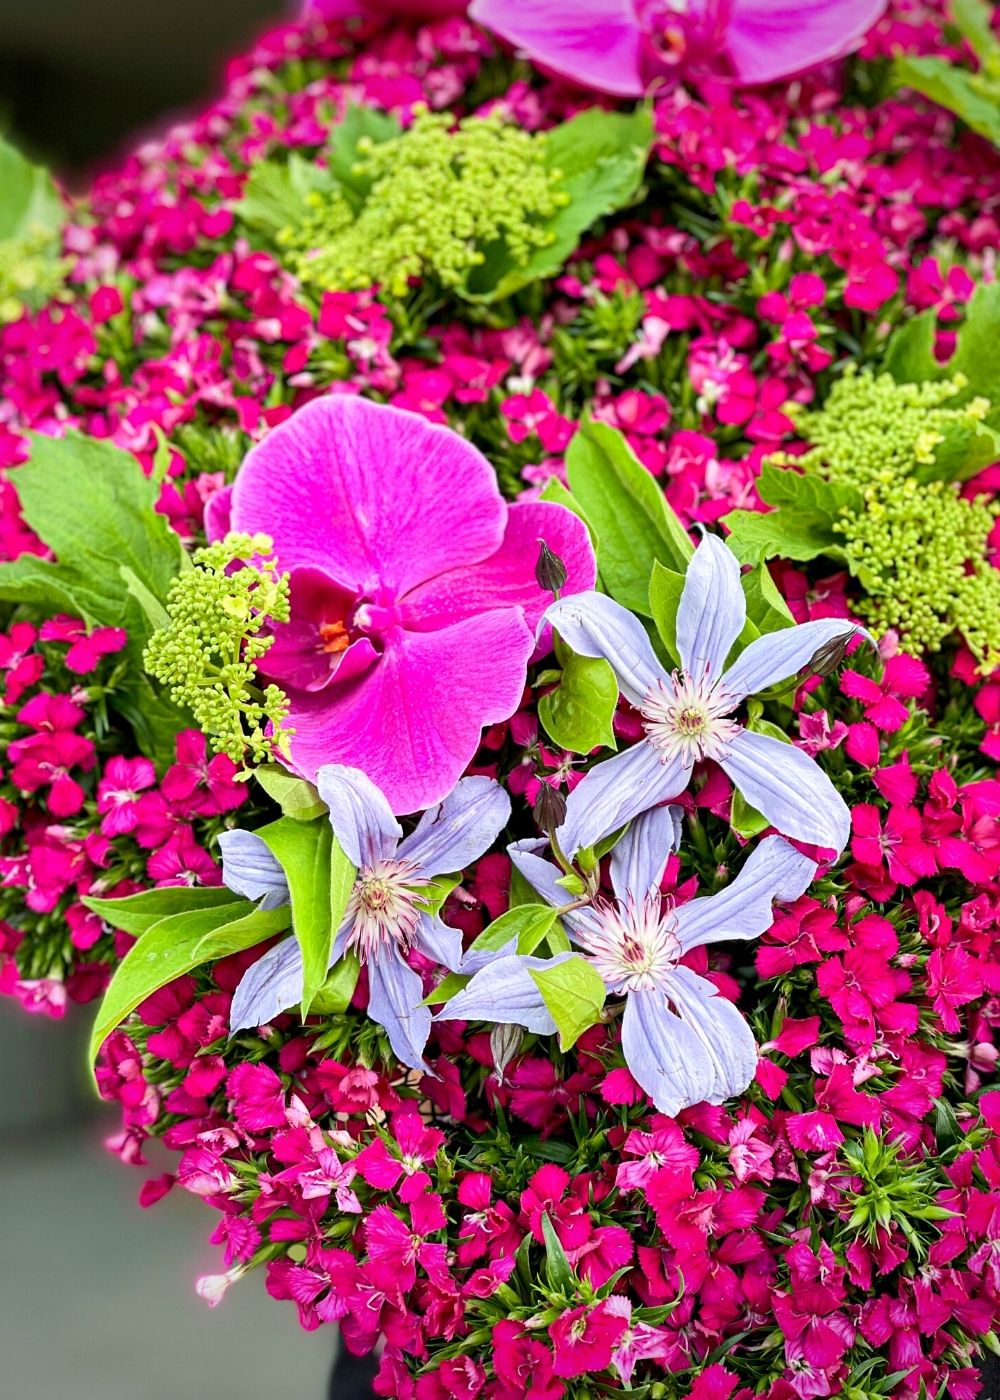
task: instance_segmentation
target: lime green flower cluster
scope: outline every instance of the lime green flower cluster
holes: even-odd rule
[[[345,195],[313,193],[308,200],[316,212],[297,227],[285,229],[278,237],[303,281],[325,290],[352,290],[379,283],[395,296],[403,296],[410,278],[430,274],[444,287],[459,287],[485,260],[488,245],[502,243],[515,264],[526,264],[533,250],[554,241],[547,223],[569,201],[559,173],[546,164],[546,135],[533,135],[503,121],[499,115],[466,118],[453,129],[450,115],[422,112],[404,134],[378,144],[362,139],[356,172],[371,184],[368,196],[357,214]]]
[[[966,386],[960,378],[915,384],[850,368],[833,388],[822,410],[797,416],[797,425],[813,447],[798,463],[833,483],[855,487],[864,499],[861,511],[846,509],[833,528],[842,538],[848,566],[869,594],[859,602],[858,612],[879,631],[894,627],[913,651],[936,650],[956,630],[962,633],[985,671],[1000,663],[1000,573],[987,561],[987,541],[1000,507],[986,498],[964,499],[955,480],[932,479],[939,452],[960,452],[962,442],[974,437],[991,406],[981,397],[956,405]]]
[[[20,236],[0,240],[0,325],[19,319],[26,307],[33,308],[56,296],[62,286],[68,262],[54,255],[52,231],[39,226]]]
[[[216,751],[226,753],[236,762],[263,763],[283,748],[290,732],[282,727],[289,705],[282,691],[272,683],[262,690],[256,684],[256,664],[273,643],[273,637],[259,635],[270,621],[285,622],[289,619],[289,579],[268,556],[273,544],[265,535],[231,534],[193,554],[193,567],[182,571],[172,583],[167,602],[168,623],[151,637],[144,658],[149,673],[168,687],[172,701],[190,710],[200,727],[211,736]]]

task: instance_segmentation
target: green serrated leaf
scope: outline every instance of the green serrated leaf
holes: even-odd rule
[[[287,161],[267,160],[253,166],[247,179],[242,198],[236,206],[236,215],[245,228],[271,246],[279,233],[302,222],[311,211],[310,200],[312,195],[327,193],[335,187],[336,181],[329,169],[292,151]]]
[[[598,549],[598,538],[593,524],[587,516],[580,503],[557,477],[550,477],[539,496],[541,500],[562,506],[578,516],[588,528],[592,545],[596,553]]]
[[[582,505],[598,535],[598,566],[608,593],[624,606],[646,617],[650,616],[649,587],[655,561],[678,572],[684,572],[694,547],[655,479],[634,455],[622,433],[606,424],[584,420],[569,445],[566,456],[567,475],[574,496]]]
[[[584,1032],[600,1020],[606,997],[605,985],[596,969],[582,957],[572,956],[549,967],[528,970],[556,1025],[561,1049],[569,1050]]]
[[[335,930],[332,925],[330,904],[332,831],[328,820],[322,819],[309,823],[284,817],[256,831],[283,868],[289,887],[293,931],[302,953],[303,969],[303,992],[300,1013],[304,1019],[309,1013],[313,1000],[328,977]]]
[[[150,889],[127,897],[115,898],[82,897],[82,903],[113,927],[138,937],[164,918],[185,912],[220,908],[240,902],[240,897],[224,887],[198,887],[179,886]]]
[[[265,764],[254,768],[254,777],[267,794],[278,804],[284,816],[300,821],[308,822],[327,812],[327,808],[314,785],[296,776],[277,764]]]
[[[560,171],[568,201],[548,222],[551,241],[533,251],[526,262],[517,262],[503,243],[486,250],[485,261],[469,279],[466,292],[470,299],[486,302],[498,301],[537,281],[557,276],[578,246],[584,233],[602,218],[624,207],[638,195],[653,137],[651,112],[642,106],[631,113],[615,113],[592,107],[546,133],[548,167]]]
[[[618,683],[608,662],[602,659],[578,656],[567,648],[561,648],[564,661],[560,684],[556,689],[542,696],[538,704],[539,718],[548,735],[558,747],[579,754],[588,754],[597,747],[616,748],[612,724],[619,697]]]
[[[92,1065],[106,1037],[152,993],[203,963],[212,962],[253,946],[288,927],[289,909],[259,910],[250,901],[238,899],[214,906],[191,908],[167,915],[147,928],[117,967],[99,1009],[91,1040],[90,1051]],[[182,892],[189,896],[197,892],[186,888]]]

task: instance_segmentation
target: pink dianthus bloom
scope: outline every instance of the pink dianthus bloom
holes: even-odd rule
[[[586,527],[570,511],[549,502],[505,504],[488,461],[459,435],[406,412],[348,396],[331,396],[308,403],[249,453],[231,495],[233,529],[269,535],[280,567],[291,574],[291,621],[275,628],[275,643],[260,666],[290,697],[291,765],[310,780],[325,763],[358,767],[383,790],[395,814],[426,808],[446,797],[476,752],[483,728],[510,717],[520,702],[538,625],[550,599],[534,578],[541,540],[566,564],[565,594],[592,587],[596,566]]]

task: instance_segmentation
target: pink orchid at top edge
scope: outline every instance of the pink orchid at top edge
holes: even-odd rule
[[[290,697],[291,765],[308,779],[329,762],[360,768],[382,789],[396,814],[425,808],[447,796],[475,754],[483,728],[510,717],[520,702],[538,625],[550,598],[534,579],[541,539],[565,562],[569,594],[593,587],[597,568],[585,525],[567,509],[545,501],[506,505],[487,459],[457,433],[401,410],[345,395],[311,401],[250,451],[232,488],[232,529],[269,535],[280,567],[290,573],[291,620],[275,627],[275,642],[260,666]]]
[[[465,13],[468,0],[300,0],[298,8],[302,17],[335,20],[354,18],[380,18],[424,20],[440,19]]]
[[[653,80],[708,75],[727,76],[744,85],[764,84],[791,76],[853,52],[886,8],[887,0],[805,0],[794,6],[782,0],[578,0],[570,7],[551,0],[471,0],[469,17],[521,50],[536,65],[581,86],[621,97],[640,97]]]

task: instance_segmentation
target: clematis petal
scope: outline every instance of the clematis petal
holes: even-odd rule
[[[407,964],[395,948],[386,948],[368,959],[369,991],[368,1016],[385,1029],[393,1050],[400,1062],[415,1070],[429,1071],[423,1057],[432,1021],[430,1009],[421,1005],[424,994],[421,976]]]
[[[289,720],[296,730],[291,742],[291,763],[302,775],[312,779],[321,766],[334,761],[362,769],[381,788],[393,812],[406,814],[443,801],[475,754],[484,727],[511,717],[521,700],[533,639],[518,611],[487,613],[433,633],[391,632],[382,658],[357,681],[346,687],[335,686],[298,702]]]
[[[551,0],[474,0],[469,8],[469,17],[524,52],[534,64],[576,84],[621,97],[640,97],[644,89],[640,66],[640,29],[632,0],[575,0],[572,6],[551,4]]]
[[[746,602],[740,582],[740,566],[732,551],[716,536],[705,534],[689,563],[676,617],[676,635],[678,651],[683,668],[696,680],[708,677],[714,679],[721,675],[729,652],[743,628],[746,620]]]
[[[329,817],[335,835],[348,859],[356,867],[373,866],[378,860],[392,856],[402,835],[402,829],[396,820],[383,794],[372,780],[359,769],[330,763],[317,770],[316,783],[320,796],[329,808]]]
[[[700,1102],[718,1104],[746,1089],[753,1077],[758,1056],[751,1031],[735,1007],[717,994],[714,985],[681,966],[672,972],[667,995],[662,988],[633,992],[628,995],[622,1026],[622,1048],[629,1070],[653,1101],[659,1111],[672,1116]],[[667,1003],[668,995],[676,1010],[671,1010]]]
[[[230,1017],[230,1033],[235,1034],[241,1030],[266,1025],[301,1001],[303,984],[303,969],[301,951],[296,939],[291,935],[275,945],[246,970],[233,996]]]
[[[553,503],[537,501],[510,505],[502,544],[497,552],[486,560],[446,572],[408,593],[402,603],[403,626],[416,631],[426,631],[495,608],[522,607],[527,624],[535,634],[542,615],[553,598],[541,589],[535,576],[541,540],[561,559],[568,572],[562,595],[572,595],[593,588],[596,576],[596,562],[588,531],[582,520],[571,512]]]
[[[463,936],[461,930],[446,924],[438,917],[424,914],[420,919],[415,939],[415,945],[420,952],[451,971],[458,971],[463,965]]]
[[[661,681],[669,685],[669,679],[656,657],[644,627],[634,615],[612,599],[596,592],[586,592],[554,602],[546,611],[545,618],[559,633],[566,645],[581,656],[606,658],[614,671],[621,691],[633,706],[639,706],[652,687]]]
[[[572,954],[562,954],[552,959],[514,956],[500,957],[475,974],[470,983],[437,1013],[435,1020],[479,1020],[494,1024],[511,1024],[520,1025],[537,1034],[555,1034],[556,1026],[530,973],[531,968],[551,968],[566,960]]]
[[[641,813],[683,792],[690,778],[693,762],[683,754],[663,763],[659,753],[648,740],[643,741],[595,765],[568,796],[566,819],[557,833],[562,850],[570,860],[579,848],[593,845]]]
[[[430,877],[460,871],[477,859],[491,846],[510,817],[510,799],[496,781],[484,776],[474,776],[460,780],[448,797],[425,812],[413,832],[402,841],[397,852],[398,856],[414,862],[422,875]]]
[[[230,890],[251,900],[261,900],[261,909],[275,909],[289,902],[289,892],[285,873],[280,863],[260,836],[248,831],[238,829],[220,833],[219,844],[223,859],[223,882]]]
[[[735,879],[724,889],[713,895],[696,898],[677,908],[674,914],[676,934],[685,952],[713,941],[754,938],[766,931],[773,921],[772,905],[774,900],[792,901],[805,892],[814,877],[817,867],[815,862],[802,854],[780,836],[770,836],[757,845]]]
[[[655,807],[637,817],[614,847],[611,857],[611,881],[616,895],[621,901],[631,895],[638,899],[651,890],[658,889],[671,852],[678,848],[681,830],[681,812],[677,806]]]
[[[850,813],[843,799],[827,776],[813,759],[796,747],[766,735],[741,729],[728,744],[725,755],[719,759],[720,765],[747,801],[785,836],[841,852],[850,836]]]
[[[845,56],[857,48],[869,28],[880,18],[886,7],[886,0],[803,0],[793,8],[770,0],[738,0],[732,7],[726,38],[726,48],[738,79],[745,84],[764,84],[801,73],[822,63]]]
[[[828,618],[815,620],[764,635],[749,644],[722,677],[720,686],[732,700],[734,708],[744,697],[757,694],[771,685],[790,678],[803,669],[821,648],[841,637],[848,639],[853,632],[866,633],[849,619]]]
[[[555,863],[542,857],[540,853],[548,847],[547,839],[528,838],[508,845],[507,852],[515,868],[545,901],[557,907],[567,902],[569,897],[565,888],[556,883],[563,873]]]
[[[332,395],[309,402],[271,432],[249,452],[233,485],[232,529],[269,535],[282,568],[313,567],[362,595],[385,591],[397,599],[406,591],[455,567],[456,555],[465,561],[486,560],[501,547],[508,510],[499,492],[493,469],[476,448],[459,436],[416,415],[348,395]]]

